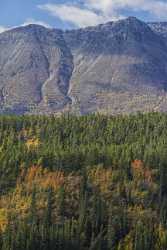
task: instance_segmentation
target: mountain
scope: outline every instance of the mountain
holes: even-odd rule
[[[127,113],[139,111],[167,111],[167,23],[145,23],[132,16],[126,19],[77,30],[62,31],[57,29],[48,29],[38,25],[30,25],[13,29],[0,34],[0,112],[21,114],[28,113],[43,113],[47,114],[65,112],[67,111],[79,114],[83,114],[100,111],[99,112],[115,114],[120,113]]]
[[[167,22],[151,22],[153,23],[148,23],[148,24],[153,31],[159,33],[157,34],[164,36],[162,37],[167,38]]]
[[[67,95],[69,86],[69,82],[73,69],[73,58],[69,48],[67,46],[63,36],[63,32],[59,30],[50,30],[41,26],[33,25],[19,28],[0,34],[0,103],[2,112],[7,112],[24,113],[34,109],[38,109],[44,112],[48,112],[61,109],[70,101]]]

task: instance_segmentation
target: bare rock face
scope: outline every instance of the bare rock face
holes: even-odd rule
[[[21,114],[26,113],[44,113],[46,114],[64,112],[73,112],[78,114],[82,114],[94,112],[100,112],[116,114],[121,113],[127,113],[139,111],[167,111],[167,23],[145,23],[133,17],[127,19],[78,30],[63,31],[54,29],[47,29],[38,25],[31,25],[14,29],[0,34],[0,112]]]
[[[132,17],[128,19],[84,29],[73,31],[69,31],[65,33],[65,38],[73,54],[74,60],[74,71],[70,83],[71,87],[70,94],[75,101],[75,105],[80,107],[81,113],[85,113],[100,110],[112,112],[116,113],[136,111],[141,110],[143,96],[145,96],[144,103],[147,99],[145,95],[155,95],[161,91],[165,90],[167,85],[167,48],[162,37],[156,33],[146,24]],[[134,107],[131,101],[135,98],[141,96],[141,103],[137,102]]]
[[[65,106],[70,100],[67,96],[69,85],[69,81],[73,68],[73,61],[71,53],[67,47],[63,37],[62,31],[56,30],[49,30],[41,26],[33,25],[19,28],[0,34],[0,96],[1,112],[10,112],[21,113],[30,112],[36,109],[40,111],[55,112]]]

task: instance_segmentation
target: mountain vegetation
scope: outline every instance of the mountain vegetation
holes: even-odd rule
[[[90,115],[78,117],[67,114],[59,117],[51,116],[0,116],[0,249],[5,250],[109,250],[167,250],[167,132],[166,128],[167,122],[167,114],[155,113],[143,114],[139,113],[135,115],[121,116]]]

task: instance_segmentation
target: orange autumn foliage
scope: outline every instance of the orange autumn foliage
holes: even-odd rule
[[[80,193],[80,188],[82,181],[82,176],[76,175],[78,174],[71,173],[67,175],[62,171],[56,171],[52,172],[47,169],[40,166],[38,166],[34,165],[27,170],[23,169],[19,177],[17,183],[18,190],[21,190],[20,197],[18,200],[22,201],[26,193],[26,195],[27,199],[31,198],[32,191],[33,191],[35,187],[36,193],[36,194],[38,198],[38,205],[39,215],[42,216],[42,210],[44,210],[46,205],[46,190],[51,187],[53,190],[54,194],[54,198],[55,200],[59,199],[60,192],[59,191],[63,189],[66,195],[65,196],[65,203],[68,204],[68,209],[72,215],[78,208]],[[26,206],[23,212],[22,207],[22,203],[19,202],[19,208],[21,213],[25,217],[27,216],[25,215],[27,211]],[[56,208],[56,201],[55,203],[55,210]],[[23,198],[22,197],[22,193],[23,195],[24,193]]]
[[[61,171],[50,172],[50,171],[39,166],[33,165],[35,166],[30,167],[27,171],[23,170],[18,180],[18,184],[23,182],[26,187],[27,187],[31,190],[32,187],[35,186],[46,189],[49,187],[51,187],[55,190],[59,189],[60,187],[64,185],[65,179],[64,173]]]
[[[152,183],[153,181],[153,174],[151,170],[145,167],[143,162],[141,160],[137,160],[137,159],[133,161],[131,165],[132,169],[132,173],[134,177],[140,178],[144,180],[148,183]]]

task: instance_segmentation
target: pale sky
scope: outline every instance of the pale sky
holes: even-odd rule
[[[167,0],[0,0],[0,32],[13,27],[24,25],[31,23],[41,24],[47,27],[56,28],[68,29],[73,28],[84,27],[119,19],[124,18],[128,16],[135,16],[140,19],[146,21],[167,21]]]

